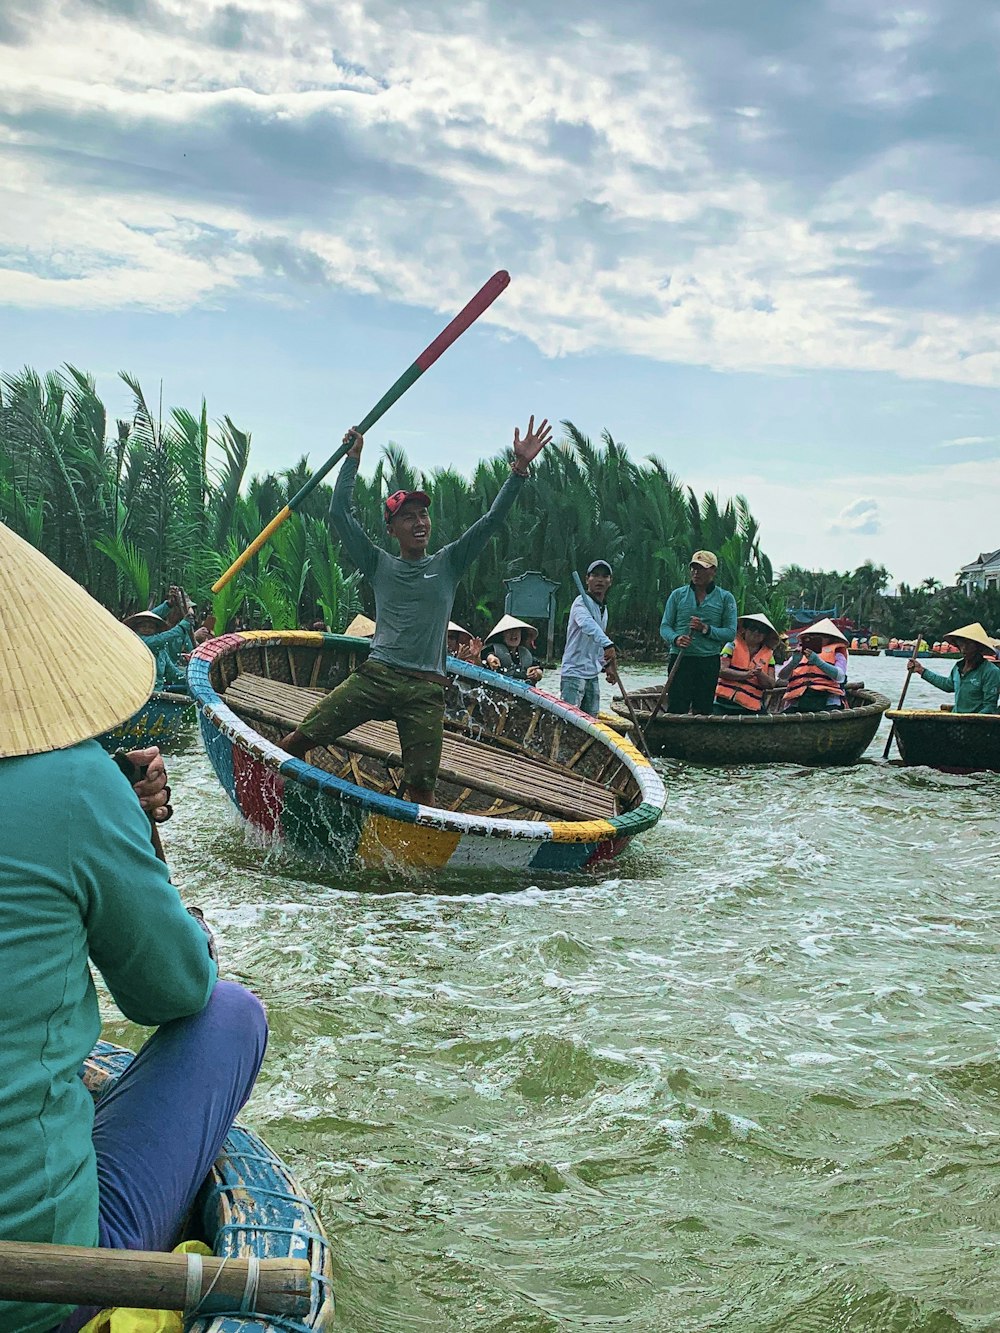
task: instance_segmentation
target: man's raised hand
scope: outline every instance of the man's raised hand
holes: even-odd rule
[[[519,429],[515,428],[513,442],[514,470],[521,475],[525,475],[530,464],[552,437],[552,431],[547,419],[543,419],[536,432],[534,425],[535,416],[531,415],[523,440],[521,437]]]
[[[343,438],[343,444],[350,446],[348,450],[347,456],[357,459],[360,459],[364,441],[364,437],[354,428],[350,428],[345,434]]]

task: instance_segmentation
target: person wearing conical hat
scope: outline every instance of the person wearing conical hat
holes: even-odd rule
[[[484,648],[486,655],[485,664],[493,671],[534,684],[541,680],[543,672],[535,663],[534,651],[538,632],[535,627],[506,613],[486,637]]]
[[[732,594],[717,585],[718,558],[712,551],[700,550],[693,553],[689,566],[689,583],[671,591],[666,602],[660,626],[660,634],[669,647],[668,674],[677,666],[667,701],[667,710],[671,713],[712,714],[723,648],[735,640],[737,624],[737,604]]]
[[[818,712],[830,708],[843,708],[846,702],[846,684],[848,668],[847,640],[831,619],[825,618],[800,632],[797,647],[779,675],[787,682],[781,712]]]
[[[963,655],[961,661],[955,662],[949,675],[943,676],[927,669],[923,662],[911,659],[907,664],[908,671],[916,671],[928,683],[945,692],[955,694],[954,712],[959,713],[997,713],[1000,694],[1000,670],[995,657],[995,644],[982,625],[977,622],[957,629],[945,636],[946,642],[959,648]]]
[[[481,665],[481,656],[483,648],[483,640],[455,622],[449,620],[447,630],[447,651],[449,655],[474,665]]]
[[[256,1075],[267,1036],[261,1003],[241,986],[219,981],[202,927],[187,913],[151,843],[149,822],[126,776],[93,738],[129,719],[144,703],[154,686],[154,661],[140,640],[40,553],[0,523],[0,958],[0,1088],[0,1238],[39,1243],[152,1250],[170,1249]],[[97,1108],[79,1073],[102,1029],[91,965],[100,972],[119,1010],[134,1023],[158,1028]],[[43,1333],[72,1313],[68,1305],[0,1302],[1,1333]],[[157,770],[166,783],[157,751],[134,754]]]
[[[184,590],[176,585],[171,585],[166,601],[148,611],[141,611],[127,618],[123,623],[141,638],[153,656],[156,663],[156,690],[187,691],[185,661],[195,647],[194,609]]]
[[[714,707],[714,714],[756,714],[765,711],[768,695],[776,687],[774,649],[779,637],[771,621],[764,614],[747,614],[738,618],[736,638],[723,649]]]

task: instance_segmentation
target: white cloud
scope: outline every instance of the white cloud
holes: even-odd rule
[[[39,13],[22,46],[0,48],[0,290],[8,304],[35,307],[184,309],[238,289],[291,300],[295,282],[320,282],[446,311],[461,305],[493,268],[509,267],[515,280],[489,317],[552,355],[608,350],[727,369],[852,368],[985,385],[1000,384],[1000,322],[990,303],[975,304],[987,284],[973,271],[1000,241],[1000,206],[939,194],[907,175],[913,154],[901,129],[898,142],[815,158],[831,180],[806,190],[790,165],[782,178],[767,155],[799,141],[795,111],[822,114],[814,78],[826,46],[766,63],[731,64],[732,86],[711,90],[720,37],[707,32],[683,49],[652,27],[644,35],[584,13],[548,41],[544,6],[503,23],[486,4],[399,13],[381,6],[134,0],[135,24],[98,5],[62,0]],[[824,11],[840,58],[857,76],[843,95],[848,106],[899,116],[937,90],[941,75],[914,65],[935,34],[935,9],[906,10],[874,25],[878,60],[865,57],[871,17],[842,5]],[[964,309],[946,286],[964,263],[970,268]]]
[[[981,446],[997,442],[1000,437],[992,436],[975,435],[954,438],[942,441],[939,447],[946,448],[957,448]]]
[[[842,508],[828,529],[831,534],[837,536],[846,534],[860,536],[876,536],[881,530],[880,514],[878,502],[872,498],[859,498]]]

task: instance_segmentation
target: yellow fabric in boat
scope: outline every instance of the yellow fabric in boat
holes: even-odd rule
[[[101,1312],[83,1326],[80,1333],[183,1333],[184,1316],[180,1312],[170,1311],[115,1307]],[[204,1242],[194,1240],[181,1243],[175,1248],[174,1253],[195,1253],[210,1257],[213,1252]]]

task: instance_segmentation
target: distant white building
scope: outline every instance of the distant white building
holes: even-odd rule
[[[1000,548],[991,552],[980,553],[976,560],[962,567],[958,575],[958,584],[970,595],[976,592],[991,589],[1000,590]]]

